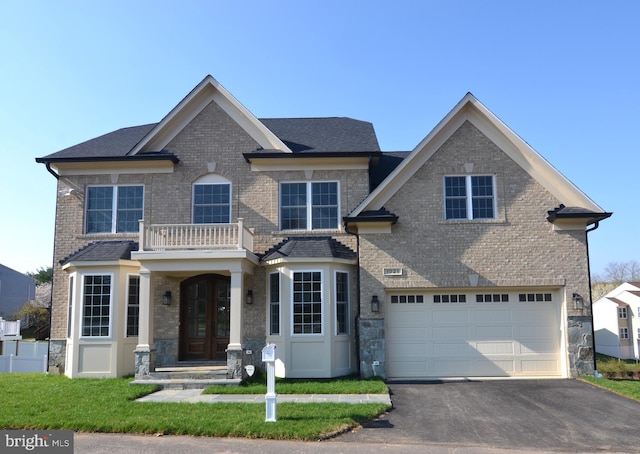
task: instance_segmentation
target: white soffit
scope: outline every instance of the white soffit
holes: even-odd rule
[[[465,121],[469,121],[561,202],[567,206],[576,206],[598,212],[605,211],[581,191],[473,96],[469,92],[411,152],[400,164],[349,216],[356,216],[363,211],[380,209],[446,141]]]
[[[213,101],[218,105],[235,121],[264,149],[273,149],[291,153],[291,150],[247,109],[238,101],[216,80],[212,76],[208,75],[141,140],[131,151],[128,155],[135,155],[140,152],[161,150],[209,104]]]

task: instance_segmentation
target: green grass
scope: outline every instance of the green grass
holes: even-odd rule
[[[373,394],[388,393],[388,389],[385,383],[379,378],[375,378],[364,380],[360,379],[355,376],[347,376],[343,377],[330,379],[276,379],[276,394]],[[266,382],[266,374],[257,374],[246,380],[240,385],[235,387],[220,385],[215,385],[208,388],[203,392],[206,394],[265,394],[267,389]]]
[[[636,380],[624,380],[616,379],[596,378],[592,376],[583,376],[581,379],[594,385],[611,391],[615,393],[635,400],[640,401],[640,381]]]
[[[83,432],[105,432],[260,438],[302,440],[318,440],[349,429],[375,417],[387,410],[387,406],[380,404],[337,404],[333,403],[309,404],[282,403],[277,405],[277,422],[265,422],[265,406],[258,404],[220,403],[213,404],[161,403],[140,403],[133,400],[156,390],[155,386],[129,385],[130,379],[69,379],[63,376],[36,374],[0,374],[0,387],[3,397],[3,403],[0,407],[0,427],[4,429],[65,429]]]

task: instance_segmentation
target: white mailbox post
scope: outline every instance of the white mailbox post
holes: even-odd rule
[[[273,422],[277,421],[276,410],[276,403],[277,395],[275,391],[275,363],[277,359],[277,346],[274,344],[267,344],[262,350],[262,361],[266,364],[267,380],[267,392],[265,396],[266,406],[266,422]]]

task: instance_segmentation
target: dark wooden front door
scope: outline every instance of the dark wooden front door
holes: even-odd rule
[[[201,275],[184,281],[181,288],[180,343],[180,360],[225,360],[230,330],[230,281],[229,277],[217,275]]]

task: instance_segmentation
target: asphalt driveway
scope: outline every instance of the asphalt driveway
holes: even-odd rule
[[[578,452],[606,451],[635,452],[640,451],[640,404],[578,380],[498,380],[431,383],[404,383],[390,384],[394,409],[379,419],[356,431],[336,438],[339,442],[415,444],[466,447],[477,446],[509,449]]]

